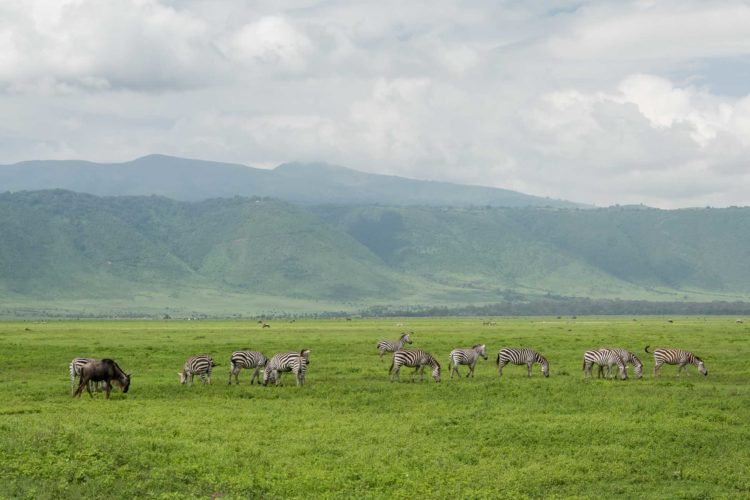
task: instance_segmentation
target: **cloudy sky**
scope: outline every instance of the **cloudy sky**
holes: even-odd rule
[[[357,1],[37,0],[0,0],[0,164],[32,159],[84,159],[111,163],[157,153],[269,167],[288,161],[323,161],[371,172],[508,188],[532,194],[603,205],[638,203],[661,207],[750,205],[750,1],[679,0],[590,2],[580,1]]]

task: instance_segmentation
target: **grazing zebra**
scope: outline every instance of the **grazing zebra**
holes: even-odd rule
[[[199,375],[203,384],[211,383],[211,374],[213,366],[217,366],[209,355],[196,355],[187,359],[181,372],[177,372],[180,378],[180,383],[184,385],[189,381],[192,386],[194,375]]]
[[[231,384],[232,375],[234,375],[236,384],[239,384],[238,376],[242,368],[255,368],[250,383],[253,384],[256,378],[260,384],[260,368],[265,366],[268,360],[261,352],[251,351],[237,351],[232,353],[230,361],[230,368],[228,384]]]
[[[69,371],[71,382],[71,395],[75,394],[75,381],[76,377],[80,377],[80,370],[82,366],[91,361],[98,361],[94,358],[87,358],[77,357],[72,360],[69,365]],[[99,390],[98,391],[106,389],[106,382],[93,382],[95,390]]]
[[[642,378],[643,364],[637,356],[633,353],[625,349],[621,348],[602,348],[604,349],[608,349],[616,352],[623,360],[627,364],[633,365],[636,378],[641,379]],[[604,366],[599,365],[598,374],[599,378],[603,376],[603,372]],[[607,377],[611,376],[610,367],[607,366],[608,370]]]
[[[458,365],[460,364],[469,366],[469,373],[467,373],[467,377],[474,375],[475,366],[480,356],[487,361],[486,345],[482,344],[480,345],[476,345],[471,348],[465,349],[455,349],[450,352],[449,357],[449,368],[452,380],[454,373],[460,376],[458,369]]]
[[[699,372],[707,377],[708,373],[702,360],[690,352],[679,349],[659,348],[652,352],[655,361],[654,372],[654,377],[659,376],[659,370],[662,364],[678,365],[678,377],[681,372],[689,364],[695,365]],[[649,345],[645,347],[645,352],[651,354],[648,350]]]
[[[603,348],[598,350],[586,351],[584,354],[583,363],[584,377],[591,377],[591,369],[593,364],[599,365],[600,367],[607,366],[608,370],[608,374],[612,374],[611,369],[612,365],[617,365],[620,373],[620,378],[623,380],[627,379],[626,365],[621,356],[614,350]]]
[[[542,373],[545,377],[549,377],[549,364],[546,358],[539,353],[530,349],[522,348],[505,348],[500,350],[497,356],[496,363],[498,367],[498,371],[500,378],[502,375],[502,370],[505,365],[509,363],[517,365],[527,365],[528,372],[528,376],[531,376],[532,367],[534,363],[540,363]]]
[[[264,386],[268,385],[269,380],[273,380],[275,385],[280,385],[282,372],[291,372],[295,375],[298,387],[304,385],[307,366],[309,363],[309,349],[304,349],[298,352],[288,352],[275,354],[265,365],[263,381]]]
[[[432,369],[432,376],[435,382],[440,382],[440,365],[436,359],[428,353],[422,350],[397,350],[394,354],[392,363],[389,369],[389,374],[391,374],[391,381],[400,379],[400,370],[401,366],[414,367],[415,371],[412,375],[411,380],[413,380],[418,371],[421,375],[420,380],[424,380],[424,369],[428,364]]]
[[[409,335],[414,332],[410,332],[409,334],[403,333],[399,339],[395,342],[387,341],[379,341],[376,347],[379,351],[380,359],[382,363],[383,360],[383,355],[387,352],[395,352],[402,349],[405,344],[412,344],[412,340],[411,340]]]

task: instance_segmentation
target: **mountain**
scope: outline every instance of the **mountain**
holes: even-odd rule
[[[750,208],[667,210],[621,207],[595,209],[339,206],[301,207],[274,199],[241,197],[185,202],[158,196],[101,197],[61,190],[0,194],[0,297],[6,310],[37,305],[54,308],[64,303],[70,309],[131,311],[175,309],[249,313],[261,310],[350,310],[378,304],[419,305],[485,304],[506,301],[532,301],[549,297],[675,301],[694,300],[745,300],[750,294]]]
[[[188,159],[159,155],[150,155],[125,163],[100,164],[82,161],[30,161],[0,166],[0,191],[63,189],[103,196],[126,195],[157,195],[183,201],[195,201],[220,197],[245,196],[273,197],[297,204],[311,205],[324,204],[378,204],[404,206],[422,205],[435,206],[466,206],[471,205],[576,207],[575,203],[532,196],[504,189],[408,179],[401,177],[372,174],[324,164],[283,164],[272,170],[259,169],[240,165]]]

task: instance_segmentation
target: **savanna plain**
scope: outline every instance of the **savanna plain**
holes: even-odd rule
[[[750,320],[740,324],[735,318],[565,317],[496,319],[494,325],[483,325],[483,318],[313,320],[272,320],[268,329],[253,321],[204,322],[200,321],[0,322],[0,497],[7,498],[497,498],[501,497],[750,498]],[[250,371],[242,371],[239,385],[227,385],[230,354],[245,348],[272,353],[307,348],[312,351],[305,386],[296,388],[293,377],[286,373],[281,387],[250,386]],[[71,399],[68,363],[76,356],[111,357],[133,378],[129,393]],[[381,363],[374,345],[381,339],[396,340],[402,331],[412,331],[413,346],[434,354],[442,365],[442,383],[433,383],[427,368],[424,382],[410,382],[411,369],[403,369],[400,382],[388,381],[389,355]],[[635,352],[645,364],[643,380],[618,381],[583,379],[582,352],[604,346],[623,347]],[[704,378],[690,365],[687,376],[677,377],[676,366],[663,366],[660,379],[653,378],[653,357],[642,352],[645,346],[685,348],[702,357],[710,373]],[[550,361],[550,378],[543,378],[537,364],[530,379],[524,367],[508,365],[499,379],[494,358],[501,347],[528,347],[542,352]],[[490,360],[479,362],[474,379],[451,378],[447,368],[450,349],[486,343]],[[217,363],[211,385],[180,386],[177,374],[188,356],[208,352]]]

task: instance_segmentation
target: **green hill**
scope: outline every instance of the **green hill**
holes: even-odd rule
[[[575,209],[527,208],[463,208],[351,206],[300,207],[273,199],[239,197],[182,202],[160,197],[100,197],[60,190],[0,194],[0,298],[6,310],[39,307],[94,311],[159,311],[171,308],[182,311],[230,312],[355,310],[377,305],[471,305],[561,297],[672,301],[695,300],[745,300],[750,294],[750,209],[699,209],[667,211],[641,208]]]

